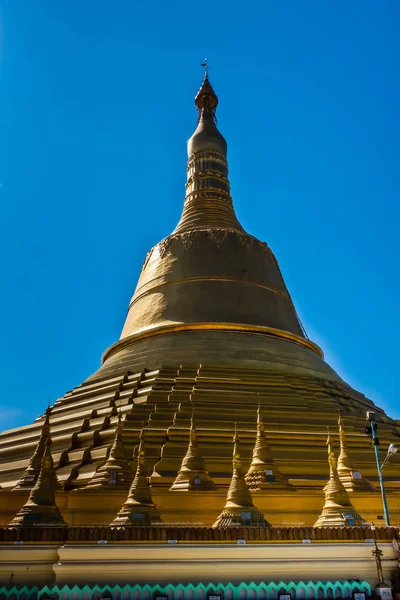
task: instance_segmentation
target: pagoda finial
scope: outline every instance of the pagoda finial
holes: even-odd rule
[[[335,477],[335,474],[337,474],[337,466],[335,454],[332,447],[331,438],[329,427],[327,429],[328,436],[327,434],[327,442],[326,442],[328,450],[328,461],[330,469],[330,478]]]
[[[189,430],[190,443],[196,443],[196,431],[194,423],[194,403],[192,403],[192,410],[190,424],[190,432]]]
[[[216,123],[216,110],[218,103],[218,98],[209,80],[209,72],[208,61],[202,64],[205,70],[204,77],[200,88],[195,97],[195,103],[198,114],[198,122],[197,127],[187,144],[188,157],[186,194],[182,216],[173,233],[182,233],[195,230],[221,229],[245,233],[236,216],[233,206],[228,175],[227,144],[223,136],[218,129]]]
[[[50,399],[44,415],[44,420],[41,429],[39,440],[35,450],[26,469],[18,483],[11,491],[26,489],[32,489],[37,481],[41,467],[42,459],[44,455],[46,447],[46,441],[50,435],[50,413],[51,415]]]
[[[335,454],[331,440],[330,432],[328,427],[328,434],[326,443],[328,450],[328,460],[330,471],[330,477],[323,490],[325,495],[325,503],[321,514],[313,527],[360,525],[365,523],[354,507],[351,502],[348,494],[340,479],[338,474]]]
[[[182,461],[181,467],[170,489],[172,491],[208,490],[216,488],[206,469],[204,460],[198,447],[197,438],[194,420],[194,404],[192,401],[192,409],[189,433],[189,444],[185,455]]]
[[[208,72],[210,68],[208,64],[208,60],[209,59],[205,58],[203,63],[201,65],[204,69],[204,77],[206,77],[208,76]]]
[[[240,451],[239,446],[240,441],[239,436],[237,430],[237,424],[235,421],[234,428],[234,434],[233,441],[234,445],[233,450],[233,462],[234,468],[241,469]]]
[[[144,430],[142,429],[139,436],[138,458],[136,472],[126,500],[116,518],[109,524],[113,526],[136,525],[148,525],[155,521],[160,522],[161,520],[155,505],[152,500],[151,491],[145,467],[146,457],[146,452],[144,436]]]
[[[215,114],[216,108],[218,104],[218,98],[213,89],[210,83],[208,76],[209,69],[208,62],[208,58],[200,65],[204,67],[204,78],[201,86],[195,98],[195,103],[198,111],[199,117],[199,121],[202,117],[211,116],[215,121]]]
[[[257,410],[257,429],[255,445],[254,444],[252,461],[248,471],[245,477],[246,482],[251,491],[257,491],[268,488],[286,488],[293,489],[286,476],[282,474],[276,465],[266,437],[264,423],[262,418],[260,401]]]
[[[225,507],[215,523],[213,524],[213,528],[220,527],[227,527],[248,525],[269,526],[269,524],[254,505],[252,499],[251,494],[242,472],[239,445],[240,441],[238,436],[236,422],[235,425],[235,431],[233,439],[234,446],[233,453],[233,470],[231,482],[228,491]]]
[[[55,497],[55,492],[59,485],[57,479],[50,447],[51,443],[50,433],[48,433],[44,443],[45,447],[42,459],[39,475],[35,484],[30,493],[28,500],[8,526],[26,527],[52,525],[67,526],[56,504]]]

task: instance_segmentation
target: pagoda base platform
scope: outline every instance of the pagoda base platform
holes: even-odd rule
[[[377,582],[376,562],[372,553],[374,546],[371,530],[367,527],[323,528],[245,528],[216,530],[211,528],[153,526],[132,528],[62,528],[0,529],[0,582],[7,586],[80,586],[150,586],[207,585],[211,582],[225,586],[239,586],[243,584],[281,582],[287,585],[291,582],[319,582],[325,586],[329,582],[353,583],[362,581],[372,590]],[[375,532],[378,545],[383,552],[382,562],[385,580],[389,582],[399,576],[398,553],[393,540],[400,534],[396,528],[378,528]],[[277,598],[272,595],[250,596]]]

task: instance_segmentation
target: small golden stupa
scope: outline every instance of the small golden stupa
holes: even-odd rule
[[[194,424],[194,409],[193,407],[189,435],[189,443],[187,451],[182,461],[182,464],[177,476],[170,489],[177,491],[204,490],[211,490],[216,488],[206,469],[204,460],[199,449],[197,441],[196,430]]]
[[[136,473],[129,490],[128,496],[122,508],[116,517],[111,523],[112,526],[139,525],[148,525],[152,523],[161,521],[159,514],[152,499],[151,492],[145,466],[145,447],[143,429],[140,434],[140,442],[138,450],[137,465]]]
[[[258,491],[269,488],[287,489],[292,487],[288,481],[287,477],[281,473],[274,460],[266,438],[264,424],[261,415],[260,403],[257,410],[257,433],[255,445],[253,451],[252,461],[245,477],[245,481],[251,491]]]
[[[331,527],[353,525],[362,525],[364,522],[352,504],[349,495],[341,481],[338,474],[335,454],[332,446],[330,434],[328,433],[327,443],[328,449],[328,459],[330,470],[330,477],[324,489],[325,499],[325,503],[321,514],[313,527]]]
[[[119,411],[113,445],[111,447],[109,455],[106,461],[95,473],[84,489],[94,489],[106,486],[113,490],[124,489],[129,489],[132,482],[133,473],[131,464],[126,458],[122,432],[122,415]]]
[[[35,485],[41,469],[43,457],[45,453],[47,441],[50,435],[50,416],[51,410],[49,406],[45,412],[44,420],[41,428],[40,435],[37,445],[28,465],[17,484],[13,487],[13,491],[32,489]]]
[[[35,484],[31,491],[27,501],[9,524],[9,526],[16,527],[51,526],[67,526],[56,504],[55,495],[58,484],[50,448],[51,444],[50,434],[48,432],[48,413],[46,414],[44,449],[39,473]]]
[[[234,445],[233,454],[233,470],[231,482],[228,491],[225,507],[215,523],[213,525],[214,528],[221,527],[236,527],[245,525],[252,526],[259,526],[268,527],[269,524],[264,517],[253,504],[251,493],[246,483],[242,470],[242,466],[239,448],[239,437],[237,433],[236,424],[235,427],[235,434],[233,440]]]

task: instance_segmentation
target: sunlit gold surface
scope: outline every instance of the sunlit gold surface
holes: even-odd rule
[[[188,179],[182,216],[174,232],[155,246],[146,257],[119,341],[105,351],[102,366],[87,380],[57,400],[51,410],[31,424],[0,435],[0,525],[8,524],[27,501],[43,462],[45,433],[51,430],[54,465],[62,490],[56,491],[55,504],[69,525],[126,525],[155,523],[229,527],[245,512],[265,530],[269,526],[337,524],[343,511],[352,511],[357,520],[369,522],[382,515],[374,451],[364,431],[366,410],[375,410],[382,447],[399,439],[400,425],[349,385],[324,361],[321,350],[309,340],[301,324],[277,262],[269,246],[246,233],[235,214],[230,193],[226,142],[215,125],[216,96],[206,80],[197,99],[200,123],[189,143]],[[392,524],[400,524],[400,455],[395,455],[384,471]],[[325,438],[327,425],[331,428],[331,439],[342,445],[337,469],[330,451],[330,468],[326,460]],[[240,436],[240,459],[237,446],[232,466],[232,435]],[[354,483],[353,471],[362,472],[362,485]],[[234,561],[229,554],[226,572],[231,572]],[[68,565],[68,547],[59,552]],[[336,428],[338,409],[342,416],[340,431]],[[302,578],[299,561],[292,569]],[[71,563],[79,558],[79,552],[73,549]],[[109,562],[120,560],[110,551]],[[57,577],[63,578],[63,569],[59,566]],[[72,565],[65,567],[70,578]],[[195,426],[191,420],[195,405]]]

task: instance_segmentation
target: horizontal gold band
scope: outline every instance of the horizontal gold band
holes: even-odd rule
[[[256,333],[278,337],[292,341],[301,345],[313,351],[323,359],[323,353],[319,346],[309,340],[296,335],[290,332],[264,326],[234,323],[206,323],[180,323],[168,325],[162,325],[146,327],[127,337],[120,340],[112,345],[102,355],[102,364],[115,353],[135,342],[155,336],[186,331],[226,331]]]
[[[154,285],[147,290],[141,291],[144,287],[149,285],[150,282],[145,283],[138,287],[129,305],[128,310],[140,299],[148,294],[156,292],[162,287],[170,285],[177,285],[183,283],[188,283],[209,281],[227,283],[237,283],[244,284],[248,286],[254,286],[277,294],[281,296],[292,303],[290,297],[285,293],[271,286],[267,286],[256,282],[220,276],[218,277],[214,276],[199,276],[193,277],[182,278],[178,280],[162,281],[161,283],[155,284],[154,283],[157,278],[156,276],[151,282]]]

